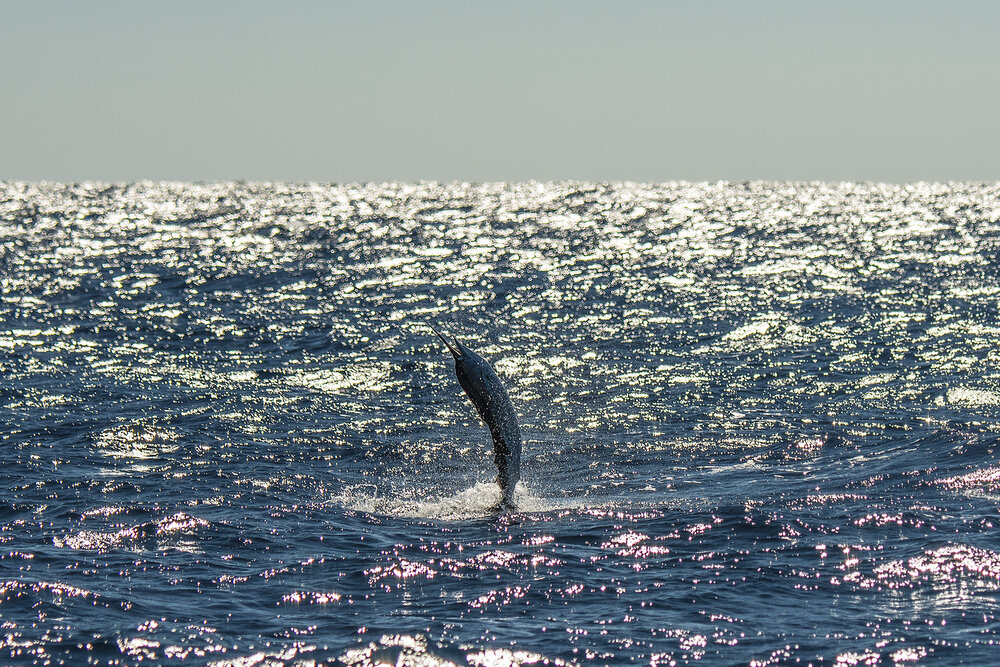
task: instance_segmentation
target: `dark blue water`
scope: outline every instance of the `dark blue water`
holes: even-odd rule
[[[0,185],[0,454],[0,662],[7,664],[523,664],[989,664],[997,661],[1000,636],[1000,186],[976,184],[565,184],[292,186],[264,184],[7,185]],[[495,363],[519,414],[525,440],[518,512],[499,514],[490,440],[454,378],[450,356],[425,324],[432,319]]]

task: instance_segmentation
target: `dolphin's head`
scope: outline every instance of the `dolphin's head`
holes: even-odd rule
[[[458,339],[453,337],[453,342],[450,342],[442,333],[432,326],[431,327],[434,332],[442,341],[453,355],[456,361],[459,362],[469,357],[470,352]]]

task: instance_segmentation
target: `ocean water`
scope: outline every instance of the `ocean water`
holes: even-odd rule
[[[1000,184],[673,183],[660,185],[571,183],[318,185],[140,183],[126,185],[0,183],[0,663],[15,665],[609,664],[844,665],[992,664],[1000,655]],[[491,360],[511,393],[525,439],[518,512],[500,513],[489,437],[457,383],[449,355],[428,327],[433,321]]]

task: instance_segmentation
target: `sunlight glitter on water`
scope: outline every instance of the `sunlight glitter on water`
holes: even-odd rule
[[[120,186],[6,184],[0,202],[3,386],[5,504],[0,509],[0,561],[7,654],[73,662],[87,644],[100,660],[294,664],[299,661],[470,663],[845,664],[980,661],[995,649],[998,393],[997,315],[1000,195],[997,185],[712,183],[384,184],[325,185],[146,183]],[[498,514],[490,438],[461,393],[446,353],[425,326],[432,320],[493,360],[511,394],[525,437],[518,513]],[[45,584],[88,593],[56,595]]]
[[[136,423],[120,425],[104,431],[98,436],[96,445],[104,455],[115,458],[132,459],[147,459],[155,457],[164,456],[176,451],[178,447],[174,442],[178,437],[177,433],[168,429],[156,427],[150,424]]]

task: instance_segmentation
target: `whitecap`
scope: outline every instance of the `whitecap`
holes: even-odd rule
[[[360,485],[348,487],[331,501],[354,511],[400,517],[451,520],[460,520],[492,516],[504,511],[501,507],[501,493],[497,484],[490,482],[479,482],[450,496],[419,498],[414,497],[415,493],[380,495],[374,485]],[[522,482],[515,493],[515,502],[518,513],[535,513],[582,507],[584,503],[570,499],[547,499],[537,495]]]

